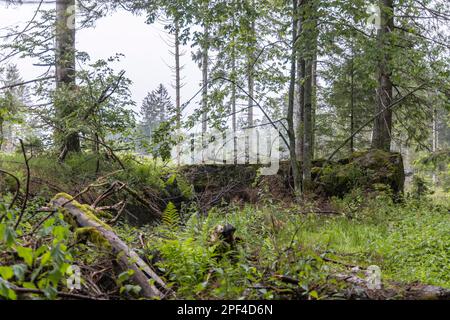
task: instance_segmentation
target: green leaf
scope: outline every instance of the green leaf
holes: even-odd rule
[[[24,259],[24,260],[27,265],[31,267],[33,263],[33,250],[30,248],[18,246],[16,249],[17,252],[20,258]]]
[[[57,286],[63,275],[61,271],[58,269],[54,268],[48,275],[48,278],[55,287]]]
[[[23,281],[25,276],[25,274],[27,270],[27,266],[24,264],[17,264],[12,266],[12,269],[13,267],[15,277],[20,281]]]
[[[126,271],[122,273],[118,276],[118,280],[117,280],[120,284],[124,282],[129,279],[133,274],[134,276],[134,270],[130,270]]]
[[[51,252],[49,251],[48,251],[42,256],[41,260],[40,265],[43,266],[50,260],[51,256]]]
[[[9,284],[8,282],[3,280],[4,279],[0,279],[0,296],[2,296],[7,299],[12,300],[17,300],[17,296],[14,290],[11,289]]]
[[[65,254],[60,244],[57,244],[51,251],[51,256],[53,261],[58,265],[64,262]]]
[[[46,297],[50,300],[55,300],[57,296],[57,291],[54,287],[50,286],[44,289],[43,290],[43,291]]]
[[[0,275],[4,280],[8,280],[12,278],[14,275],[14,271],[12,267],[8,266],[1,266],[0,269]]]
[[[23,282],[23,287],[29,289],[37,289],[37,288],[34,283],[30,282],[25,282],[24,284]]]
[[[60,240],[60,241],[67,238],[68,233],[68,229],[62,226],[55,226],[53,230],[53,235],[54,235],[56,239]]]
[[[4,224],[0,224],[0,239],[2,239],[6,244],[9,248],[13,243],[14,245],[16,234],[13,228]]]

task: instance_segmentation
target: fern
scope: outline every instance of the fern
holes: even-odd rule
[[[169,202],[163,213],[162,218],[163,224],[167,227],[172,230],[176,230],[178,227],[180,223],[180,216],[175,206],[172,202]]]

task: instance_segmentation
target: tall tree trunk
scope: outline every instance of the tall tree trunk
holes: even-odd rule
[[[56,70],[56,83],[57,89],[66,90],[74,90],[75,88],[75,28],[75,0],[58,0],[56,3],[56,48],[55,52]],[[80,152],[81,148],[79,136],[78,132],[73,132],[65,135],[62,144],[62,151],[59,159],[63,161],[69,152]],[[60,118],[68,117],[75,111],[74,108],[68,105],[59,106],[58,114]]]
[[[353,44],[352,42],[351,48],[351,52],[350,71],[350,133],[351,137],[350,142],[350,153],[354,153],[354,135],[353,135],[355,128],[355,123],[354,96],[354,49]]]
[[[311,119],[312,123],[311,152],[311,159],[315,159],[316,132],[316,112],[318,104],[318,100],[317,95],[318,95],[317,76],[317,50],[314,50],[314,55],[312,67],[312,111],[311,109],[312,114]],[[316,37],[314,43],[314,48],[316,49],[317,47]]]
[[[0,152],[2,151],[2,147],[4,142],[4,120],[1,116],[0,119]]]
[[[391,73],[389,65],[391,60],[389,52],[390,33],[392,32],[394,25],[394,5],[393,0],[379,0],[379,4],[381,9],[381,15],[380,20],[381,24],[378,33],[378,48],[380,55],[378,63],[378,79],[377,102],[375,113],[378,113],[384,110],[375,120],[374,124],[372,140],[372,148],[375,148],[390,151],[391,143],[392,119],[392,109],[385,109],[392,103],[393,89],[391,78]]]
[[[305,61],[302,54],[298,51],[297,62],[297,104],[298,104],[296,112],[297,117],[296,132],[296,151],[298,161],[303,161],[303,142],[304,128],[303,124],[304,114],[304,88],[305,66]],[[302,34],[302,24],[303,18],[300,14],[298,25],[298,35]]]
[[[312,78],[312,67],[313,63],[311,58],[307,58],[305,61],[305,78],[304,101],[304,117],[303,121],[304,125],[304,131],[303,154],[303,184],[304,190],[308,190],[310,186],[311,182],[311,165],[312,157],[311,153],[312,141]]]
[[[438,128],[437,123],[438,125],[438,120],[437,115],[438,117],[436,106],[433,106],[433,116],[432,135],[432,152],[435,153],[438,149]],[[432,179],[434,187],[437,183],[437,179],[436,170],[433,170]]]
[[[256,36],[255,21],[256,20],[252,19],[250,27],[250,33],[252,38],[250,41],[251,45],[248,50],[249,50],[247,60],[248,67],[247,65],[248,83],[248,93],[250,97],[248,99],[247,122],[247,126],[253,126],[254,122],[254,116],[253,112],[254,102],[253,103],[254,95],[254,52],[256,45],[256,40],[255,42]],[[252,2],[253,7],[256,5],[254,0]]]
[[[309,28],[304,29],[306,33],[306,39],[305,37],[307,52],[305,54],[305,69],[304,92],[304,131],[303,154],[303,190],[308,191],[311,186],[311,169],[313,141],[313,121],[312,117],[313,115],[312,111],[313,103],[313,85],[314,77],[313,72],[314,58],[316,50],[315,46],[316,44],[315,35],[316,31],[312,19],[316,19],[313,15],[313,10],[308,8],[309,15],[304,17],[304,20],[308,27]],[[314,6],[314,3],[306,0],[305,5],[310,5]]]
[[[251,128],[254,124],[254,87],[255,83],[254,78],[254,53],[256,45],[256,40],[255,19],[253,18],[250,24],[250,38],[248,42],[247,55],[247,88],[249,97],[248,98],[247,121],[247,126]],[[257,162],[257,155],[253,154],[252,150],[257,146],[251,144],[258,142],[252,141],[252,137],[246,136],[246,162],[250,163]],[[255,8],[255,2],[256,1],[252,0],[252,7]]]
[[[236,134],[237,130],[236,101],[237,98],[236,93],[236,86],[237,76],[236,71],[237,73],[236,66],[236,56],[235,41],[235,37],[233,34],[232,39],[233,45],[231,53],[231,77],[232,81],[231,86],[232,86],[231,91],[231,104],[232,120],[233,142],[233,155],[234,163],[237,163],[237,139]],[[233,30],[235,27],[235,21],[233,16],[232,20]]]
[[[176,18],[174,22],[175,24],[174,44],[175,46],[175,85],[176,97],[175,102],[176,122],[176,126],[178,133],[181,127],[181,79],[180,48],[180,43],[179,34],[180,32],[179,23]],[[177,158],[176,160],[178,165],[180,165],[180,154],[181,150],[177,142]]]
[[[288,128],[289,144],[290,160],[291,166],[294,182],[294,187],[296,192],[301,192],[301,176],[296,154],[295,130],[294,123],[294,101],[295,97],[296,75],[296,70],[297,48],[296,43],[297,39],[298,17],[298,0],[293,0],[292,3],[293,4],[292,13],[293,18],[292,25],[292,48],[291,59],[290,82],[288,102],[288,109],[287,118]]]
[[[207,130],[208,108],[208,77],[209,55],[209,26],[205,23],[204,29],[202,49],[202,81],[203,85],[202,96],[202,134],[205,134]]]

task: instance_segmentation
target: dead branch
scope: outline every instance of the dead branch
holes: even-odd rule
[[[16,230],[20,223],[23,217],[24,213],[26,209],[29,196],[30,180],[30,174],[29,159],[31,159],[27,157],[24,145],[22,139],[19,139],[23,156],[25,162],[27,175],[26,179],[26,183],[25,196],[21,209],[18,220],[17,221],[14,228]]]
[[[11,209],[17,200],[20,190],[20,182],[18,178],[14,175],[4,170],[0,169],[0,173],[2,173],[7,175],[11,177],[15,180],[16,184],[16,191],[14,196],[8,208]]]
[[[114,218],[109,221],[109,225],[110,224],[114,225],[119,219],[122,215],[124,211],[127,204],[127,200],[126,199],[122,201],[122,205],[120,209],[118,210],[117,214]]]
[[[56,295],[60,297],[65,298],[81,300],[106,300],[105,298],[101,298],[83,295],[70,293],[61,292],[57,292]],[[11,289],[15,291],[16,293],[27,294],[35,294],[44,295],[45,293],[41,290],[37,289],[33,289],[17,287],[13,286]]]
[[[122,183],[124,185],[123,189],[125,190],[133,197],[138,201],[149,209],[151,210],[152,214],[161,219],[162,213],[158,206],[148,201],[144,198],[140,196],[138,192],[126,185]]]

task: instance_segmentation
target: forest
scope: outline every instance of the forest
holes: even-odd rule
[[[441,0],[0,0],[0,17],[0,33],[0,300],[450,300],[450,1]],[[130,32],[126,42],[118,34],[128,21],[140,21],[135,31],[147,30],[161,40],[141,39]],[[113,22],[100,39],[93,37],[107,19]],[[142,54],[144,61],[129,60],[122,50]],[[136,77],[135,69],[146,77]]]

